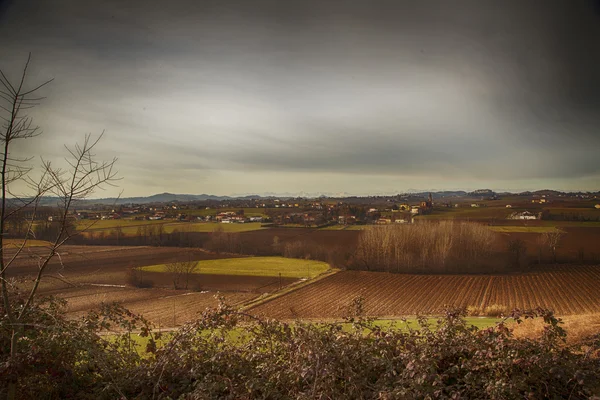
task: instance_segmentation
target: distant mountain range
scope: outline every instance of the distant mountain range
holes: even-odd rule
[[[77,203],[89,205],[96,204],[114,205],[131,204],[141,204],[204,201],[210,200],[217,201],[231,200],[280,199],[291,199],[302,198],[306,199],[329,198],[339,199],[346,198],[373,197],[385,197],[398,196],[402,198],[427,198],[431,192],[433,199],[469,197],[486,197],[514,195],[526,196],[543,195],[550,196],[582,194],[600,196],[600,192],[564,192],[549,189],[523,192],[495,192],[490,189],[479,189],[469,192],[462,190],[424,191],[413,191],[401,193],[395,193],[371,195],[356,195],[348,193],[308,193],[304,192],[292,193],[271,193],[223,196],[207,194],[190,194],[160,193],[149,196],[129,197],[93,199],[82,200]],[[44,197],[39,204],[45,206],[52,206],[57,204],[59,198],[53,197]],[[12,199],[7,199],[10,203]]]
[[[195,195],[193,194],[184,194],[162,193],[149,196],[114,198],[88,199],[79,202],[79,204],[104,204],[108,205],[113,204],[120,205],[133,203],[138,204],[184,202],[203,201],[211,200],[215,201],[234,200],[274,199],[309,198],[337,198],[380,197],[399,196],[404,198],[415,197],[425,198],[431,193],[432,197],[438,199],[442,198],[475,197],[491,197],[495,195],[519,195],[528,196],[537,195],[556,196],[569,193],[574,194],[585,194],[600,195],[600,192],[564,192],[553,190],[548,190],[528,191],[515,193],[509,192],[503,192],[497,193],[490,189],[479,189],[469,192],[460,190],[454,191],[410,191],[399,193],[382,194],[367,196],[362,196],[345,193],[308,193],[304,192],[292,193],[270,193],[241,195],[223,196],[204,194]],[[58,198],[55,197],[45,197],[39,204],[49,206],[57,204]]]

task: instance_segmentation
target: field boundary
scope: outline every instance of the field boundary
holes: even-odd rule
[[[311,279],[294,283],[272,294],[252,300],[251,300],[240,308],[240,311],[248,311],[257,306],[267,303],[280,297],[307,286],[321,280],[331,276],[341,271],[340,269],[335,268],[331,268],[325,272]]]

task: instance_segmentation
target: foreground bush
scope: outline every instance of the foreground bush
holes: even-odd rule
[[[39,306],[24,337],[30,349],[17,363],[7,364],[7,337],[3,328],[1,342],[0,395],[11,379],[17,381],[19,398],[153,398],[172,399],[335,398],[480,398],[503,399],[530,398],[587,398],[600,392],[598,371],[600,344],[597,338],[583,348],[564,345],[565,333],[552,313],[542,310],[527,313],[513,312],[515,321],[537,317],[545,322],[544,334],[538,339],[515,339],[504,322],[493,328],[481,330],[466,325],[463,310],[449,310],[432,328],[426,319],[420,319],[420,330],[381,329],[369,319],[348,316],[349,325],[331,324],[284,323],[247,316],[225,306],[203,314],[201,318],[172,333],[168,342],[157,348],[156,337],[143,320],[118,307],[107,307],[77,322],[67,322],[61,317],[60,308],[50,303]],[[126,334],[108,339],[95,333],[115,326],[126,330]],[[127,332],[136,331],[147,340],[143,349],[136,347]]]

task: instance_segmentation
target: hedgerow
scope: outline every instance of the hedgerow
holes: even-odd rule
[[[7,382],[17,382],[17,398],[147,399],[238,399],[371,398],[387,399],[408,398],[487,398],[491,399],[542,398],[589,398],[600,393],[600,338],[592,338],[583,345],[567,345],[561,321],[548,310],[513,311],[511,316],[492,328],[478,329],[465,323],[465,310],[447,309],[434,326],[425,318],[419,318],[419,329],[396,329],[378,326],[373,320],[361,316],[361,302],[357,301],[352,314],[343,323],[326,323],[284,322],[247,315],[223,304],[171,333],[163,345],[159,347],[160,334],[153,331],[148,322],[117,305],[107,305],[77,321],[66,320],[61,302],[47,299],[34,306],[21,337],[27,348],[18,359],[9,362],[10,331],[4,318],[0,323],[0,395],[6,395]],[[513,320],[519,323],[528,318],[541,318],[545,324],[544,334],[538,339],[520,339],[513,336],[508,321]],[[133,338],[136,334],[146,339],[143,349]],[[109,337],[101,333],[118,329],[120,334]]]

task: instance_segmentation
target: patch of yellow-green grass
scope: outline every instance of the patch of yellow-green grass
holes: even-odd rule
[[[343,225],[337,224],[339,225],[332,225],[321,228],[321,230],[363,230],[368,226],[364,225]]]
[[[341,225],[337,224],[339,225],[330,225],[320,228],[322,230],[342,230],[347,227],[345,225]]]
[[[343,230],[364,230],[366,227],[366,225],[349,225]]]
[[[600,216],[600,209],[596,209],[592,206],[586,207],[554,207],[550,206],[544,207],[547,212],[552,215],[562,215],[560,214],[569,215],[578,215],[584,217],[590,218],[595,218]]]
[[[562,232],[561,230],[553,226],[490,226],[489,228],[495,232],[508,233],[539,233],[558,232]]]
[[[309,279],[321,274],[330,269],[329,264],[319,261],[278,257],[248,257],[244,258],[239,258],[223,259],[199,261],[196,273],[202,274],[223,275],[256,276],[295,278],[307,278]],[[164,264],[142,267],[141,270],[152,272],[166,272],[166,265]]]
[[[110,219],[106,220],[80,220],[76,222],[76,226],[78,230],[102,230],[106,229],[108,230],[113,229],[119,227],[123,228],[135,226],[135,227],[139,226],[160,224],[164,224],[166,222],[162,220],[144,220],[122,219]]]
[[[6,248],[20,248],[23,243],[24,239],[3,239],[3,246]],[[24,248],[33,247],[48,246],[53,245],[49,242],[41,240],[28,239],[25,244]]]
[[[224,232],[244,232],[265,229],[260,222],[244,223],[213,223],[209,222],[189,223],[184,222],[182,223],[173,223],[165,225],[164,229],[166,233],[170,233],[176,230],[183,232],[211,232],[222,228]]]
[[[395,319],[377,319],[373,321],[373,325],[380,327],[384,330],[397,330],[406,331],[410,329],[415,330],[421,329],[416,318],[412,317],[405,320]],[[142,337],[135,333],[129,335],[130,341],[121,342],[123,346],[130,346],[142,355],[146,354],[146,350],[149,339],[148,337]],[[247,340],[251,334],[248,329],[248,326],[244,327],[240,326],[226,333],[225,339],[231,343],[237,343],[241,344]],[[474,326],[480,329],[484,329],[495,326],[500,320],[499,318],[481,317],[466,317],[465,319],[467,326]],[[157,349],[165,346],[173,336],[173,332],[163,332],[162,337],[157,342]],[[353,328],[351,323],[341,322],[342,330],[349,333]],[[430,329],[434,329],[437,325],[437,318],[428,318],[428,325]],[[314,321],[304,321],[302,322],[314,323],[316,326],[325,327],[328,321]],[[103,336],[107,340],[113,342],[117,340],[117,336],[114,334]],[[293,330],[297,321],[290,322]],[[368,334],[369,330],[364,328],[364,334]],[[207,332],[202,334],[209,334]]]
[[[147,346],[150,341],[150,337],[146,336],[141,336],[137,333],[132,333],[127,334],[123,333],[119,334],[113,333],[102,335],[102,338],[107,341],[113,343],[119,340],[120,345],[124,348],[128,348],[135,351],[139,354],[146,357],[151,355],[147,351]],[[157,349],[161,348],[171,340],[172,336],[172,332],[163,332],[158,339],[155,340],[156,346]],[[154,334],[159,333],[161,330],[154,326]]]
[[[556,221],[550,220],[552,221],[540,221],[541,225],[548,226],[565,227],[583,227],[596,228],[600,228],[600,221]]]
[[[455,208],[437,208],[430,214],[416,216],[417,219],[430,219],[434,220],[439,219],[506,219],[511,213],[521,211],[520,209],[507,209],[504,207],[470,207],[468,204],[463,207]]]
[[[212,232],[218,229],[222,228],[224,232],[244,232],[265,229],[260,223],[233,223],[227,224],[212,222],[168,222],[162,220],[160,221],[133,221],[139,224],[124,225],[102,226],[92,226],[87,230],[86,234],[99,234],[99,232],[104,232],[104,234],[110,234],[119,226],[121,227],[120,232],[122,235],[129,236],[143,235],[145,231],[149,230],[156,235],[162,226],[162,233],[171,233],[175,231],[184,232]],[[149,225],[147,222],[153,222]]]
[[[421,329],[416,318],[412,317],[404,320],[398,319],[377,319],[373,321],[373,325],[380,327],[383,329],[398,329],[402,330],[415,329]],[[474,326],[480,329],[485,329],[496,325],[502,319],[489,317],[466,317],[465,320],[467,326]],[[435,328],[437,323],[438,318],[432,317],[427,320],[429,328]],[[351,323],[342,323],[343,329],[346,330],[351,330]]]

